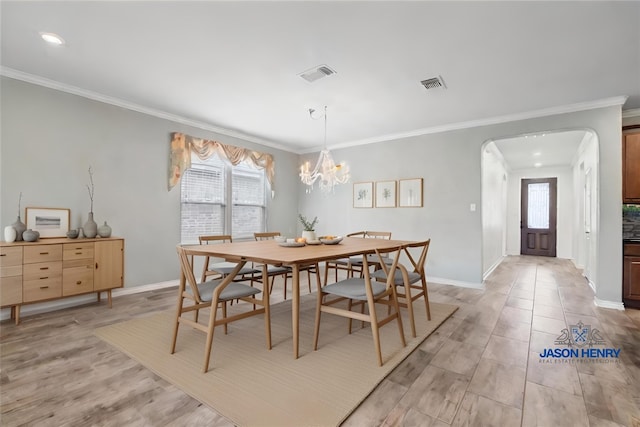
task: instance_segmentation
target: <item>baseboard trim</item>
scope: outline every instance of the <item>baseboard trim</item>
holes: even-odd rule
[[[455,280],[443,278],[439,277],[427,276],[427,281],[440,284],[449,285],[467,288],[479,289],[484,290],[485,288],[485,283],[478,283],[462,281]]]
[[[594,304],[599,307],[604,308],[614,309],[624,311],[625,309],[624,305],[622,302],[618,302],[602,300],[596,297],[594,297]]]
[[[21,317],[49,312],[97,302],[96,292],[90,294],[82,295],[75,297],[67,297],[59,300],[40,303],[22,305],[20,311]],[[173,287],[179,286],[179,280],[173,280],[158,283],[126,288],[117,288],[112,291],[112,298],[116,298],[121,296],[134,294]],[[11,315],[10,306],[1,310],[0,315],[0,322],[9,319]],[[103,294],[103,302],[105,299],[104,292]]]
[[[144,292],[158,290],[167,288],[172,287],[176,287],[180,284],[178,280],[173,280],[169,281],[161,282],[145,285],[126,288],[117,288],[112,291],[112,297],[114,298],[126,295],[129,295]]]
[[[489,268],[483,275],[483,280],[486,280],[489,275],[500,265],[505,258],[505,256],[502,256],[498,259],[497,259],[495,263],[491,266]]]

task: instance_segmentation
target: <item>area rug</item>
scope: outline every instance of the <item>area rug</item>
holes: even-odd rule
[[[312,350],[315,306],[315,295],[306,295],[301,298],[300,323],[300,358],[293,359],[291,329],[291,302],[287,301],[272,306],[272,350],[266,350],[263,316],[255,316],[232,323],[226,336],[221,327],[216,328],[209,372],[202,374],[205,334],[184,325],[180,327],[176,354],[169,354],[172,333],[173,311],[164,312],[100,328],[95,331],[96,335],[125,353],[155,373],[239,426],[338,426],[361,403],[388,374],[457,309],[454,305],[431,303],[432,320],[427,323],[423,304],[416,302],[417,338],[412,338],[406,309],[402,309],[407,347],[402,347],[395,321],[380,328],[384,366],[378,367],[370,327],[361,328],[360,322],[353,322],[356,327],[352,335],[348,334],[347,319],[323,313],[318,350]]]

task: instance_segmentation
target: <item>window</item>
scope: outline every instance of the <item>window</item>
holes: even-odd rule
[[[181,243],[198,243],[198,236],[203,235],[230,234],[235,238],[245,238],[252,237],[254,232],[265,232],[266,214],[266,186],[265,171],[256,169],[247,163],[243,163],[233,166],[216,156],[203,161],[193,154],[191,168],[185,171],[181,181]]]

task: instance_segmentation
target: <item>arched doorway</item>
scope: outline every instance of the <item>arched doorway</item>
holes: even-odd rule
[[[485,278],[506,255],[520,255],[522,251],[522,182],[527,179],[538,180],[544,178],[553,178],[557,181],[556,232],[556,251],[555,256],[572,260],[578,268],[582,269],[593,287],[596,262],[598,183],[598,140],[595,133],[588,129],[573,129],[526,134],[486,141],[482,148],[482,214],[483,236],[483,271]]]

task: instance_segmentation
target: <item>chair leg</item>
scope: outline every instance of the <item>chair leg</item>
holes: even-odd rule
[[[425,277],[424,279],[424,275],[422,278],[422,286],[424,294],[424,297],[426,308],[428,322],[429,321],[431,320],[430,305],[428,296],[428,292]]]
[[[398,299],[396,291],[395,286],[391,287],[394,308],[396,313],[396,317],[398,325],[400,335],[403,346],[405,348],[406,344],[402,322],[402,317],[400,313],[399,308]]]
[[[311,292],[311,275],[310,268],[307,269],[308,277],[308,288],[310,294]],[[316,272],[316,276],[318,274],[317,270]]]
[[[349,299],[349,303],[347,305],[347,310],[351,311],[351,309],[353,306],[353,300],[351,299]],[[351,335],[351,326],[353,323],[353,319],[349,317],[349,335]]]
[[[379,329],[376,312],[375,307],[369,307],[369,313],[371,326],[375,349],[377,353],[378,366],[383,366],[381,351],[380,338],[379,333]]]
[[[416,335],[415,320],[413,306],[413,300],[411,294],[411,285],[407,283],[404,284],[405,292],[405,298],[407,307],[409,314],[409,319],[411,323],[411,327],[412,335],[415,339]]]
[[[223,319],[227,317],[227,303],[228,302],[224,301],[222,303],[222,309]],[[228,333],[228,325],[226,322],[224,325],[224,334],[227,335]],[[213,307],[212,308],[213,310]]]
[[[267,349],[271,350],[272,347],[271,336],[270,309],[269,294],[266,290],[267,286],[263,286],[263,301],[265,312],[264,311],[265,325],[265,333],[266,339]]]
[[[175,321],[173,337],[172,341],[171,354],[174,354],[175,352],[176,345],[179,326],[179,318],[182,312],[182,308],[184,301],[184,299],[181,295],[178,299],[178,302],[176,314]]]
[[[316,349],[317,351],[320,326],[321,314],[321,307],[323,296],[319,285],[318,292],[316,308],[315,321],[314,338],[314,342],[313,346],[315,352]]]
[[[285,273],[284,278],[284,300],[288,299],[287,298],[287,276]],[[274,282],[275,280],[275,275],[274,277]]]
[[[210,355],[211,355],[212,345],[215,327],[215,323],[217,312],[218,301],[217,297],[214,297],[211,306],[209,323],[208,328],[207,337],[205,347],[205,355],[204,360],[203,373],[206,373],[208,371]]]
[[[325,287],[327,285],[328,277],[329,266],[329,262],[325,262],[324,279],[324,283]]]

